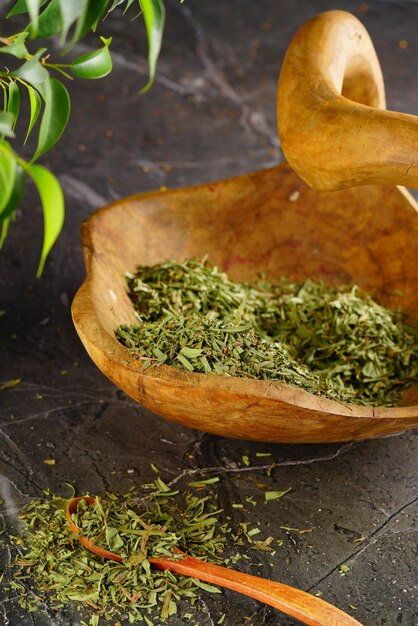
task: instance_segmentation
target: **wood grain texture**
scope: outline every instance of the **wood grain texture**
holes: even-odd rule
[[[322,194],[308,187],[286,163],[274,168],[207,185],[164,192],[149,193],[121,200],[95,213],[81,228],[87,276],[72,305],[73,320],[80,337],[94,362],[113,382],[138,402],[164,417],[187,426],[223,436],[275,442],[333,442],[380,436],[418,426],[418,386],[408,391],[396,408],[375,408],[344,404],[316,396],[287,384],[191,373],[163,365],[141,372],[141,363],[114,338],[114,330],[119,324],[134,322],[134,311],[127,294],[124,271],[134,271],[138,264],[156,264],[168,259],[179,260],[208,254],[212,263],[222,267],[236,280],[254,280],[262,269],[268,277],[288,276],[291,280],[322,279],[328,284],[357,283],[388,307],[400,307],[418,329],[418,214],[416,205],[407,191],[393,187],[367,186]],[[296,190],[300,194],[297,201],[290,200]]]
[[[243,573],[235,570],[205,562],[189,555],[179,549],[174,548],[175,553],[183,555],[181,559],[176,559],[168,557],[153,557],[148,559],[153,567],[162,570],[166,570],[228,588],[276,608],[310,626],[362,626],[359,622],[336,607],[315,596],[296,588],[256,576]],[[102,557],[122,564],[124,560],[119,554],[111,552],[99,546],[81,534],[80,530],[73,521],[71,515],[77,512],[77,506],[80,501],[84,501],[91,505],[95,504],[95,498],[91,496],[81,496],[67,501],[66,510],[66,516],[71,532],[76,534],[78,539],[86,549]]]
[[[186,555],[180,560],[172,560],[165,558],[150,558],[153,567],[188,576],[236,591],[273,607],[309,626],[362,626],[359,622],[333,605],[313,595],[293,587],[277,582],[202,561],[196,558]]]
[[[366,30],[356,17],[343,11],[329,11],[315,17],[302,26],[290,44],[282,66],[277,97],[278,128],[282,147],[288,162],[305,181],[318,190],[334,190],[352,186],[378,183],[397,184],[418,188],[418,117],[385,110],[385,97],[382,73],[373,45]]]

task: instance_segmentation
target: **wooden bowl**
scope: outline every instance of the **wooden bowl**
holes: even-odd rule
[[[406,189],[388,186],[368,185],[327,193],[311,189],[286,163],[273,168],[202,186],[163,192],[146,193],[119,201],[96,212],[83,224],[82,235],[87,277],[74,299],[72,311],[76,329],[90,356],[107,377],[136,401],[170,420],[214,434],[252,440],[283,442],[333,442],[381,436],[418,426],[418,385],[405,392],[401,402],[395,408],[369,407],[346,404],[320,397],[283,383],[192,373],[163,365],[141,372],[141,362],[115,339],[114,332],[118,324],[135,322],[133,307],[128,297],[124,274],[140,264],[154,264],[169,259],[181,261],[190,257],[208,255],[211,263],[223,267],[236,280],[253,280],[261,270],[269,277],[285,276],[299,282],[310,276],[332,285],[355,281],[385,306],[403,309],[411,324],[418,328],[418,207]],[[330,12],[335,25],[343,19],[363,30],[355,18],[343,12]]]

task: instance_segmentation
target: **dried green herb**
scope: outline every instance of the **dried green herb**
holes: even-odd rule
[[[0,391],[4,391],[5,390],[10,389],[16,386],[22,382],[21,379],[12,379],[14,380],[10,380],[0,385]]]
[[[160,265],[139,267],[135,274],[127,274],[129,292],[139,323],[131,326],[121,325],[116,331],[117,338],[143,361],[143,367],[165,364],[195,372],[282,381],[295,385],[315,394],[342,401],[367,405],[392,406],[398,402],[404,389],[418,380],[418,339],[416,331],[405,324],[401,314],[384,308],[356,286],[337,289],[309,280],[301,284],[260,280],[252,284],[231,281],[225,273],[203,261],[191,259],[182,263],[166,262]]]
[[[291,486],[289,489],[283,490],[266,491],[264,495],[265,497],[265,501],[268,502],[266,501],[276,500],[282,497],[291,491]]]
[[[52,609],[60,608],[70,601],[77,602],[88,624],[99,624],[99,618],[127,620],[132,623],[160,624],[178,611],[178,604],[197,615],[196,600],[203,592],[220,593],[219,589],[195,579],[153,569],[149,561],[152,556],[173,556],[172,548],[178,547],[193,556],[219,563],[227,563],[225,536],[233,534],[237,545],[246,544],[258,549],[251,536],[260,532],[259,528],[248,529],[248,525],[233,532],[220,518],[222,511],[217,506],[216,497],[213,491],[201,498],[190,492],[181,492],[171,489],[161,478],[143,487],[146,491],[139,494],[133,490],[121,497],[111,494],[105,499],[96,498],[95,505],[89,506],[81,500],[72,518],[82,533],[99,546],[124,556],[124,563],[106,560],[84,549],[69,529],[65,514],[66,499],[48,494],[44,500],[34,500],[24,507],[21,516],[24,526],[23,535],[13,538],[20,554],[13,564],[14,578],[8,585],[19,592],[19,604],[29,611],[41,608],[45,603]],[[209,489],[211,484],[210,479],[202,482]]]

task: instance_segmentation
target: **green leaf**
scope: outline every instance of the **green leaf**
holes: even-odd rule
[[[14,156],[7,142],[1,142],[0,145],[0,216],[1,216],[10,199],[15,184],[16,168],[16,164]]]
[[[204,480],[200,480],[188,483],[189,486],[194,487],[200,487],[208,484],[212,484],[216,483],[220,481],[220,477],[214,477]]]
[[[370,379],[378,378],[381,376],[381,372],[376,364],[372,361],[367,361],[369,362],[366,362],[362,369],[362,373],[364,374],[366,378],[372,378]]]
[[[86,9],[88,4],[88,0],[59,0],[59,4],[61,13],[62,20],[61,45],[66,41],[69,30],[76,20],[83,14]]]
[[[2,391],[14,388],[15,387],[21,383],[23,381],[20,379],[12,379],[0,385],[0,391]]]
[[[39,21],[37,29],[35,32],[31,28],[31,37],[34,38],[48,37],[57,34],[62,29],[62,19],[58,0],[52,0],[45,10],[41,14],[39,17]]]
[[[12,42],[7,45],[0,47],[0,53],[9,54],[17,58],[22,59],[28,55],[28,51],[24,43],[28,35],[28,32],[21,32],[15,36]]]
[[[29,12],[27,0],[18,0],[14,6],[7,15],[7,18],[17,15],[19,15],[24,14]],[[41,0],[41,2],[37,2],[41,8],[48,0]]]
[[[14,137],[14,134],[12,129],[13,123],[13,115],[8,112],[0,112],[0,136]]]
[[[135,0],[127,0],[125,9],[124,9],[123,13],[125,16],[125,14],[129,9],[131,5],[132,5]]]
[[[96,601],[99,599],[99,594],[98,590],[93,592],[89,593],[82,594],[84,593],[68,593],[67,595],[69,599],[77,602]],[[66,0],[69,1],[71,0]]]
[[[7,236],[9,226],[11,221],[11,217],[9,217],[1,220],[0,245],[0,250],[1,250],[3,246]]]
[[[14,185],[10,196],[7,204],[4,208],[0,216],[0,219],[5,219],[11,216],[19,206],[21,202],[23,195],[25,186],[25,182],[22,168],[15,162],[15,168]]]
[[[32,58],[28,60],[18,68],[12,72],[12,76],[18,77],[27,82],[33,85],[39,85],[46,82],[49,78],[49,73],[42,65],[39,60],[46,50],[46,48],[41,48],[34,54]]]
[[[14,187],[10,197],[0,216],[0,219],[2,223],[2,230],[0,236],[0,249],[1,249],[7,236],[8,228],[16,210],[20,205],[24,192],[25,183],[22,169],[19,165],[15,164],[15,176]]]
[[[210,593],[222,593],[220,589],[219,588],[203,582],[197,579],[192,578],[193,582],[196,586],[197,586],[206,591]]]
[[[24,14],[28,12],[27,6],[26,4],[26,0],[18,0],[14,6],[9,12],[7,15],[7,18],[17,15]]]
[[[61,136],[68,122],[70,111],[70,100],[68,92],[65,86],[57,78],[50,78],[44,87],[44,91],[45,107],[39,132],[38,146],[32,160],[33,161],[52,148]]]
[[[79,57],[72,63],[71,68],[72,72],[78,77],[86,79],[96,79],[101,78],[109,74],[112,69],[112,60],[108,48],[113,38],[107,38],[101,37],[104,46],[98,50],[83,55]]]
[[[39,19],[39,10],[41,6],[41,0],[26,0],[28,10],[31,20],[31,36],[35,38],[38,27]]]
[[[118,532],[117,528],[111,527],[107,527],[105,531],[106,541],[108,546],[111,551],[116,551],[124,545],[124,543],[119,533]]]
[[[41,257],[37,273],[38,278],[41,276],[46,259],[62,228],[64,220],[64,198],[62,190],[58,181],[52,173],[41,165],[31,164],[27,168],[28,173],[34,181],[40,195],[44,217],[44,237]]]
[[[9,83],[8,94],[7,111],[12,114],[13,118],[12,129],[15,127],[18,117],[20,109],[21,96],[19,87],[14,80]]]
[[[264,495],[265,497],[265,501],[277,500],[278,499],[282,497],[291,491],[291,487],[286,490],[278,491],[266,491]]]
[[[180,354],[184,355],[187,358],[195,358],[201,356],[202,352],[202,349],[192,348],[190,348],[186,346],[185,346],[180,350]]]
[[[108,11],[108,13],[112,12],[116,7],[124,3],[126,1],[124,0],[113,0],[113,1],[112,5]],[[130,0],[129,4],[131,4],[133,1]],[[128,7],[129,9],[129,6]]]
[[[148,53],[149,79],[144,88],[140,90],[140,94],[148,91],[154,82],[155,72],[157,60],[160,52],[164,27],[165,17],[165,8],[162,0],[138,0],[142,9],[148,38]]]
[[[110,0],[89,0],[85,6],[83,11],[78,18],[76,24],[73,36],[69,45],[69,49],[73,47],[79,40],[93,28],[104,12],[109,1]]]
[[[171,491],[171,487],[170,487],[159,477],[158,477],[155,482],[155,484],[159,491],[163,493],[167,493]]]
[[[37,90],[30,86],[31,85],[26,85],[28,91],[30,103],[30,118],[28,128],[24,142],[26,144],[32,130],[39,116],[41,109],[41,98]]]
[[[108,10],[108,14],[114,10],[117,7],[124,3],[126,3],[126,5],[123,11],[123,16],[128,11],[130,7],[134,2],[136,0],[113,0],[112,6]]]
[[[41,7],[48,0],[18,0],[18,1],[9,13],[8,13],[7,17],[10,17],[14,15],[18,15],[26,13],[29,13],[30,18],[31,22],[32,37],[35,37],[38,28],[39,18],[39,11]]]
[[[184,368],[190,372],[192,372],[194,371],[194,367],[193,366],[190,362],[184,355],[180,354],[178,354],[176,358],[182,364]]]

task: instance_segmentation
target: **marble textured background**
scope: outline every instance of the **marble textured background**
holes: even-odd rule
[[[366,626],[413,626],[418,623],[416,582],[417,438],[412,432],[384,439],[338,445],[272,445],[222,439],[172,424],[134,404],[96,369],[82,347],[71,322],[70,303],[84,276],[78,228],[92,210],[120,197],[165,186],[172,187],[196,184],[271,166],[282,159],[275,124],[275,93],[277,76],[286,47],[298,26],[312,15],[331,8],[343,8],[360,16],[373,37],[386,79],[388,108],[418,114],[418,1],[373,1],[363,4],[351,1],[221,0],[168,0],[166,33],[155,86],[146,97],[136,93],[146,80],[146,44],[140,24],[119,18],[108,20],[103,31],[113,36],[114,73],[100,82],[72,83],[72,120],[61,142],[44,160],[58,176],[66,193],[67,213],[63,232],[49,259],[42,280],[34,279],[42,234],[42,213],[34,190],[30,188],[0,258],[1,306],[7,313],[0,319],[0,382],[19,377],[23,383],[0,395],[0,427],[0,527],[8,532],[14,529],[19,506],[48,487],[59,493],[69,481],[81,492],[119,491],[152,479],[151,463],[158,465],[165,479],[185,488],[190,477],[219,475],[219,502],[239,522],[255,516],[252,507],[246,512],[229,506],[252,496],[259,502],[255,514],[262,530],[285,541],[273,557],[260,555],[251,571],[313,592],[322,591],[324,598],[351,613]],[[226,626],[296,625],[296,621],[230,591],[218,596],[206,596],[200,604],[200,626],[215,625],[224,612]],[[11,626],[77,626],[80,620],[72,609],[53,614],[28,614],[18,608],[15,597],[0,604],[0,624]],[[270,489],[293,488],[282,500],[264,505],[261,484]],[[283,531],[280,526],[314,530],[307,535]],[[5,543],[0,547],[2,566],[11,558]],[[95,44],[94,38],[89,38],[76,50],[81,53]],[[338,571],[342,564],[351,568],[344,577]],[[44,465],[44,458],[56,458],[55,466]],[[180,616],[172,621],[173,626],[187,624]],[[271,452],[270,459],[256,457],[257,452]],[[250,456],[251,467],[244,466],[242,455]],[[272,461],[276,464],[269,477],[266,470]],[[399,46],[400,39],[408,42],[406,49]]]

